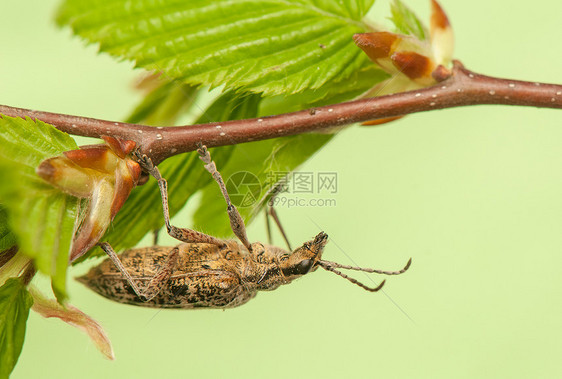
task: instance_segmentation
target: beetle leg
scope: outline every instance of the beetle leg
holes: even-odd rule
[[[267,207],[266,214],[266,218],[268,221],[268,229],[269,227],[269,218],[267,217],[271,216],[281,233],[283,238],[285,241],[289,250],[291,251],[293,250],[286,234],[276,211],[275,212],[275,208],[272,205]]]
[[[161,228],[157,228],[152,231],[153,235],[153,245],[157,246],[158,244],[160,229]]]
[[[163,211],[166,227],[169,235],[174,238],[182,242],[199,243],[208,243],[220,246],[225,245],[224,241],[212,236],[187,228],[181,228],[171,225],[170,221],[168,199],[167,182],[161,175],[157,167],[153,163],[149,157],[145,155],[141,155],[137,153],[136,155],[142,168],[157,180],[161,195],[162,201]]]
[[[164,264],[158,271],[150,281],[144,290],[142,295],[145,296],[140,298],[144,301],[149,301],[154,297],[166,286],[169,279],[177,263],[179,253],[179,249],[176,245],[172,250],[169,255],[168,255]]]
[[[212,160],[210,154],[205,146],[200,144],[198,147],[198,151],[201,160],[205,163],[204,167],[213,177],[219,186],[222,194],[227,204],[227,210],[229,217],[231,228],[234,233],[246,248],[250,251],[252,251],[250,242],[247,237],[245,225],[241,216],[236,207],[232,204],[224,182],[222,177],[218,171],[215,164]]]
[[[268,239],[268,244],[270,245],[274,244],[272,242],[272,235],[270,221],[270,216],[268,210],[267,210],[264,212],[265,216],[266,228]]]
[[[156,296],[167,283],[176,264],[179,252],[179,248],[175,247],[166,258],[166,262],[164,264],[152,278],[144,290],[140,289],[137,284],[128,272],[115,252],[109,243],[105,242],[99,245],[109,257],[122,274],[137,296],[143,301],[149,301]]]

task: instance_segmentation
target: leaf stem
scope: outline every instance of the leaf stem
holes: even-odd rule
[[[529,106],[562,109],[562,85],[539,83],[496,78],[475,73],[468,70],[456,60],[451,74],[438,84],[423,89],[384,96],[353,101],[268,117],[174,127],[155,127],[31,110],[0,105],[0,114],[16,117],[28,117],[46,122],[69,134],[98,138],[104,135],[135,141],[142,152],[148,155],[156,164],[172,156],[197,149],[197,144],[202,143],[209,147],[223,146],[312,132],[326,131],[332,128],[359,122],[426,111],[471,105],[490,104]]]

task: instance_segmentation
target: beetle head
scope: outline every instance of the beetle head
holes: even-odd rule
[[[320,260],[325,246],[329,237],[322,231],[311,241],[306,242],[300,247],[293,251],[285,260],[280,262],[280,266],[282,273],[287,279],[291,280],[298,276],[301,276],[313,271],[317,268],[317,264]]]
[[[305,243],[291,254],[280,261],[279,267],[284,278],[289,282],[296,278],[316,270],[319,267],[336,274],[370,292],[376,292],[382,288],[385,282],[384,280],[378,285],[374,287],[370,287],[352,278],[337,269],[343,269],[388,275],[397,275],[401,274],[407,270],[411,263],[411,258],[403,269],[396,271],[387,271],[375,269],[344,265],[334,262],[327,261],[321,259],[324,247],[326,245],[328,237],[325,233],[321,232],[311,241]]]
[[[282,284],[286,284],[301,276],[305,275],[315,270],[319,267],[336,274],[370,292],[377,292],[384,286],[385,280],[374,287],[370,287],[358,281],[339,271],[339,269],[343,269],[388,275],[398,275],[404,273],[409,267],[411,263],[411,258],[403,269],[395,271],[389,271],[345,265],[334,262],[323,260],[322,255],[323,251],[328,239],[327,233],[321,232],[311,241],[306,242],[290,254],[278,248],[272,247],[264,250],[264,253],[268,251],[274,256],[274,261],[278,264],[274,268],[264,271],[257,283],[260,290],[272,290],[278,287]]]

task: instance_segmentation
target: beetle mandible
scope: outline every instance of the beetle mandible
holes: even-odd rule
[[[129,249],[118,256],[107,242],[99,244],[109,257],[78,280],[99,294],[117,302],[155,308],[232,308],[243,304],[255,297],[258,291],[271,291],[321,267],[342,277],[370,292],[376,292],[382,288],[385,280],[375,287],[369,287],[337,270],[344,269],[389,275],[397,275],[406,271],[411,263],[411,258],[403,269],[396,271],[388,271],[344,265],[321,259],[328,237],[323,231],[314,238],[291,252],[278,247],[248,241],[243,220],[237,209],[231,202],[223,180],[205,146],[199,145],[198,152],[206,168],[218,184],[225,200],[232,230],[242,244],[232,240],[224,240],[196,231],[171,225],[169,216],[167,186],[158,169],[146,155],[136,154],[142,168],[157,179],[160,190],[166,227],[169,234],[184,243],[174,247],[157,246]]]

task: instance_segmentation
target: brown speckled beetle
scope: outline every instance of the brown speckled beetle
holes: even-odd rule
[[[78,280],[99,294],[117,302],[156,308],[231,308],[245,303],[256,295],[258,291],[268,291],[273,290],[321,267],[336,274],[369,291],[375,292],[381,289],[385,281],[371,288],[342,273],[337,269],[345,269],[389,275],[401,274],[409,268],[411,259],[401,271],[387,271],[343,265],[321,259],[328,236],[322,232],[292,252],[257,242],[250,244],[247,239],[244,223],[236,208],[231,202],[222,178],[204,145],[197,150],[207,169],[219,185],[226,202],[232,230],[242,244],[232,240],[223,240],[193,230],[176,227],[170,224],[167,198],[167,184],[149,158],[145,156],[138,156],[141,167],[157,179],[161,193],[165,222],[169,234],[183,243],[175,247],[154,246],[127,250],[118,256],[108,243],[99,244],[109,257]]]

